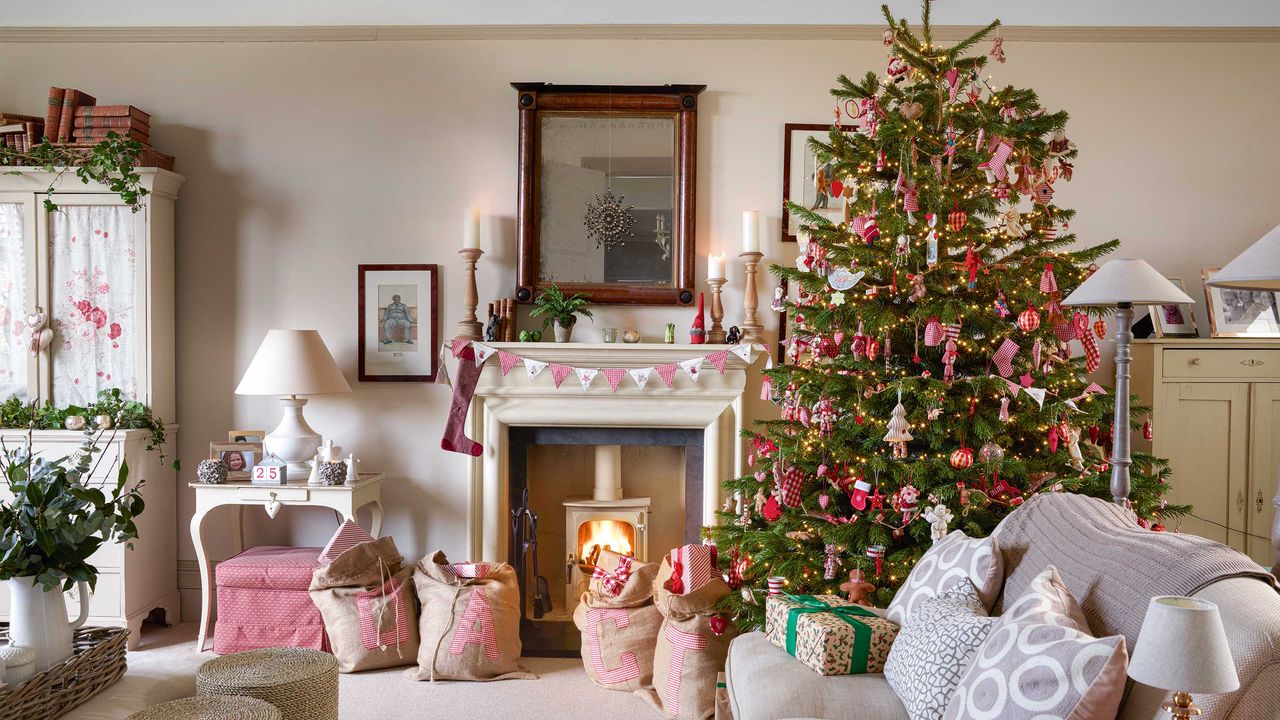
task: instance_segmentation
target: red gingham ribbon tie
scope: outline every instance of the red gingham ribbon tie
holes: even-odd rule
[[[1091,373],[1100,367],[1100,352],[1095,339],[1090,329],[1087,315],[1083,313],[1075,313],[1072,320],[1075,330],[1076,337],[1082,344],[1086,358],[1086,370]]]
[[[600,582],[602,594],[615,598],[621,591],[632,574],[633,559],[629,556],[619,556],[615,570],[611,573],[604,570],[598,565],[594,568],[592,579]]]

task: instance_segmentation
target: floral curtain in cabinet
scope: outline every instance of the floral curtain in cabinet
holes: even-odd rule
[[[53,231],[50,247],[52,303],[51,324],[56,334],[51,345],[53,400],[58,406],[92,403],[100,389],[119,388],[126,397],[136,398],[137,387],[136,366],[135,277],[135,255],[134,218],[129,208],[121,206],[63,206],[50,216]]]
[[[0,401],[16,394],[25,400],[27,395],[27,366],[25,317],[28,311],[26,279],[27,275],[26,240],[24,236],[23,206],[17,203],[0,203]]]

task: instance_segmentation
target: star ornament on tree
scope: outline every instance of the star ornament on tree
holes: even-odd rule
[[[846,302],[846,296],[844,292],[837,291],[832,293],[830,297],[830,304],[833,306],[843,306]]]
[[[611,249],[619,245],[628,237],[632,237],[636,219],[632,214],[633,206],[624,207],[622,202],[625,196],[614,195],[610,187],[602,194],[596,194],[594,201],[588,204],[584,215],[583,222],[588,238],[595,241],[597,248]]]

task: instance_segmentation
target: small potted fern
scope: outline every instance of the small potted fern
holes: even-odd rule
[[[535,298],[534,307],[530,313],[530,317],[543,317],[543,330],[549,325],[553,325],[555,341],[560,344],[570,342],[572,332],[577,320],[577,314],[592,318],[592,312],[586,309],[590,302],[583,295],[576,293],[571,296],[566,296],[554,281]]]

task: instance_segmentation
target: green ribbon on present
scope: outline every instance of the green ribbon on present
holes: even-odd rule
[[[783,596],[800,606],[788,609],[786,636],[786,652],[795,657],[798,620],[801,615],[815,613],[831,613],[848,624],[853,629],[854,643],[848,674],[867,673],[867,662],[873,629],[858,619],[868,617],[879,618],[877,614],[859,605],[846,605],[834,606],[811,595],[793,595],[783,592]]]

